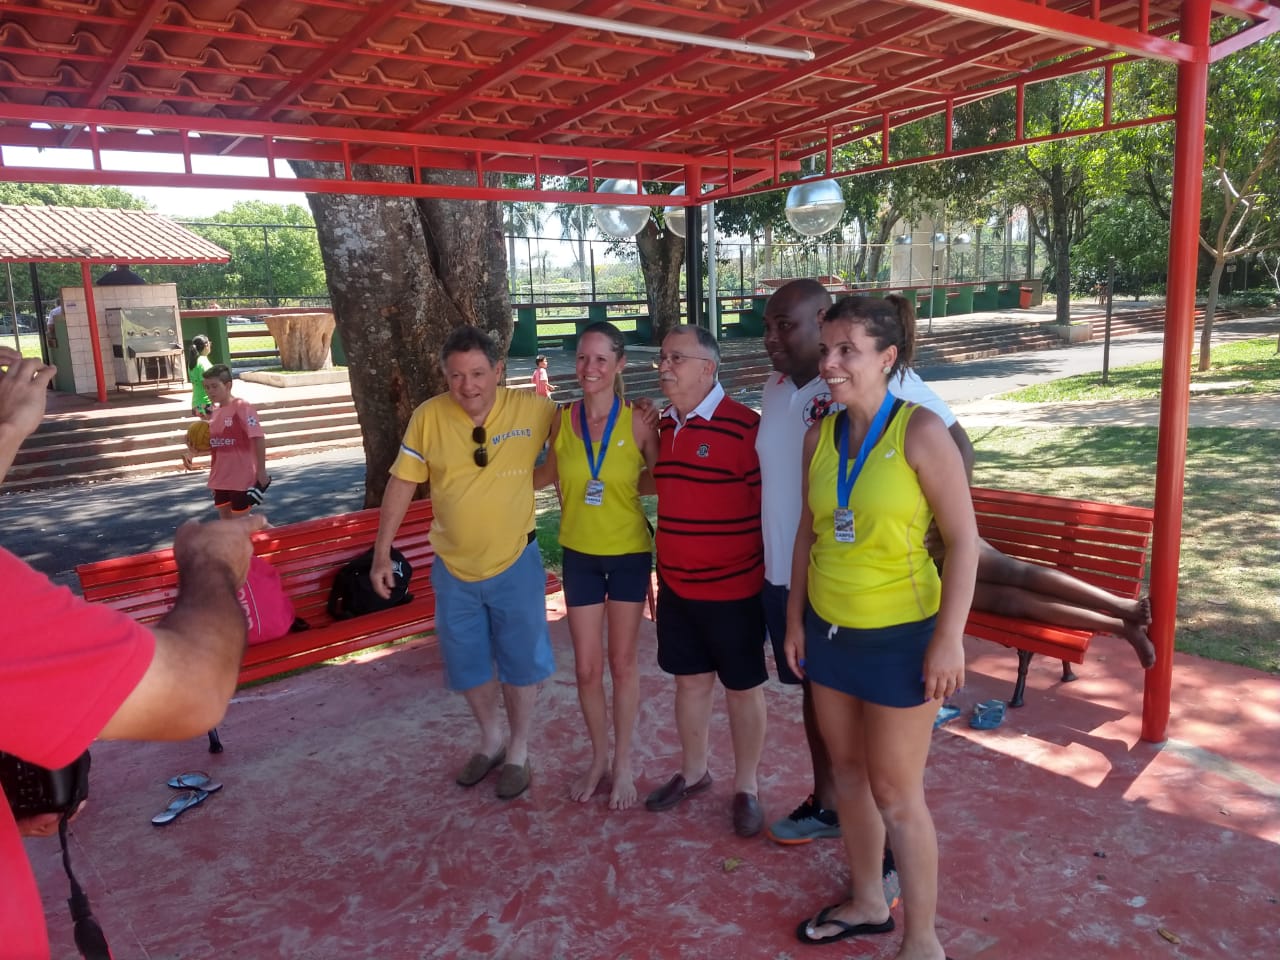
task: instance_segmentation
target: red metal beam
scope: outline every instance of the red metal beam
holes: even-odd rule
[[[647,89],[661,78],[669,76],[682,67],[707,59],[708,51],[692,47],[666,60],[643,69],[621,84],[608,88],[571,109],[555,114],[530,128],[528,135],[534,140],[560,129],[638,90]],[[771,0],[757,16],[737,23],[729,30],[711,31],[724,38],[739,39],[756,31],[767,28],[807,5],[810,0]]]
[[[106,403],[107,395],[104,366],[96,310],[96,304],[93,293],[93,286],[87,262],[81,262],[82,285],[84,290],[86,311],[88,318],[88,329],[97,387],[97,399],[99,403]]]
[[[781,136],[805,126],[843,121],[842,111],[866,103],[868,112],[879,112],[873,105],[884,94],[955,69],[968,63],[1025,42],[1025,37],[1005,35],[966,52],[938,60],[896,77],[876,84],[869,89],[864,89],[843,98],[834,98],[822,106],[784,123],[774,125],[770,130],[770,138]],[[733,144],[736,149],[742,149],[757,143],[758,139],[745,138]]]
[[[549,55],[565,46],[576,31],[571,27],[560,26],[549,29],[541,35],[526,41],[500,61],[456,89],[443,96],[415,115],[396,124],[399,129],[415,132],[428,121],[460,104],[472,96],[518,73],[530,61]],[[576,11],[586,16],[602,17],[626,6],[619,0],[597,0]]]
[[[1156,664],[1147,671],[1143,703],[1142,740],[1158,743],[1166,739],[1171,700],[1186,459],[1190,373],[1189,364],[1193,335],[1204,157],[1209,35],[1211,13],[1209,0],[1183,0],[1180,36],[1197,59],[1178,65],[1175,146],[1164,347],[1154,502],[1155,511],[1151,571],[1152,624],[1148,630],[1156,651]]]
[[[865,164],[854,167],[837,170],[829,174],[803,178],[811,180],[854,176],[994,152],[1041,143],[1061,141],[1172,121],[1175,114],[1163,114],[1145,118],[1116,122],[1106,126],[1098,126],[1029,137],[1024,136],[1005,141],[988,143],[977,146],[889,161]],[[733,196],[742,196],[772,191],[801,181],[795,180],[782,184],[776,183],[751,189],[735,189]],[[724,199],[725,193],[706,194],[705,199]]]
[[[291,77],[286,85],[253,112],[253,120],[268,120],[279,108],[288,103],[315,81],[367,40],[377,30],[395,18],[413,0],[384,0],[374,6],[337,42],[325,48],[324,52],[299,73]]]
[[[877,48],[884,40],[899,37],[910,31],[926,28],[942,18],[939,14],[920,13],[879,32],[853,42],[802,66],[793,67],[780,76],[771,76],[742,91],[720,99],[710,101],[706,107],[656,129],[628,142],[630,146],[658,142],[673,132],[695,126],[703,120],[738,108],[758,98],[800,81]]]
[[[95,108],[100,106],[107,92],[115,81],[143,38],[149,31],[162,10],[167,6],[169,0],[147,0],[134,12],[133,21],[125,35],[116,42],[113,55],[98,74],[89,89],[79,98],[78,105],[85,108]],[[75,137],[72,130],[65,147]]]
[[[406,151],[415,146],[425,149],[467,155],[479,150],[488,155],[580,161],[589,158],[599,162],[685,165],[690,162],[723,171],[727,161],[721,156],[695,156],[672,151],[632,150],[474,137],[406,133],[399,131],[270,122],[202,116],[162,115],[140,112],[57,108],[0,102],[0,120],[26,124],[78,125],[87,127],[92,137],[98,128],[143,129],[240,138],[278,137],[277,150],[283,157],[283,145],[290,141],[382,147]],[[769,165],[769,158],[736,158],[736,164],[754,169]],[[150,137],[137,148],[154,150],[163,142],[157,137]],[[7,132],[0,125],[0,138]]]
[[[1223,58],[1249,46],[1280,30],[1280,9],[1272,8],[1267,18],[1228,37],[1211,46],[1209,59],[1211,63],[1219,61]]]
[[[1117,26],[1100,19],[1055,10],[1045,4],[1019,0],[899,0],[905,4],[943,11],[959,18],[1051,37],[1059,40],[1133,53],[1143,57],[1180,63],[1190,61],[1195,54],[1185,43],[1171,41],[1129,28]],[[1107,4],[1111,9],[1124,8],[1119,4]]]

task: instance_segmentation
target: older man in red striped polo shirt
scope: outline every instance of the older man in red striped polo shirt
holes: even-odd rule
[[[646,799],[647,809],[658,811],[673,808],[690,795],[710,788],[708,734],[716,677],[725,687],[735,763],[732,817],[735,832],[744,837],[757,835],[764,825],[756,778],[766,728],[764,628],[761,594],[763,583],[763,551],[760,518],[761,483],[755,444],[759,418],[755,412],[727,397],[717,378],[720,351],[712,334],[695,326],[677,326],[664,338],[659,367],[660,387],[670,403],[659,420],[660,451],[654,475],[659,499],[656,543],[659,590],[657,609],[658,657],[660,668],[676,677],[676,723],[682,749],[681,770]]]

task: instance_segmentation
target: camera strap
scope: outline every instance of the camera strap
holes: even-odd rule
[[[70,896],[68,902],[73,923],[73,936],[77,949],[85,960],[113,960],[103,932],[92,914],[88,898],[74,876],[70,861],[68,845],[68,829],[69,813],[64,813],[60,816],[58,830],[64,868],[70,883]]]

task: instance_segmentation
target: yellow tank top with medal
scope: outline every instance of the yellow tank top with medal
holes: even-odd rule
[[[894,399],[888,396],[856,457],[850,464],[847,413],[823,419],[817,444],[809,466],[808,495],[815,537],[807,575],[808,598],[816,613],[830,623],[852,628],[876,628],[918,621],[937,613],[942,585],[923,542],[933,514],[905,454],[905,431],[916,406],[901,404],[894,414]]]

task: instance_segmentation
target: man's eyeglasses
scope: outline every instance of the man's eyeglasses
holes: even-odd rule
[[[669,363],[673,366],[680,366],[685,362],[691,360],[697,360],[712,361],[711,356],[681,354],[677,352],[669,353],[660,353],[653,361],[653,366],[655,369],[660,368],[663,363]]]
[[[473,454],[473,459],[477,467],[484,468],[488,463],[488,454],[486,444],[487,436],[484,426],[475,426],[472,432],[472,441],[478,445]]]

